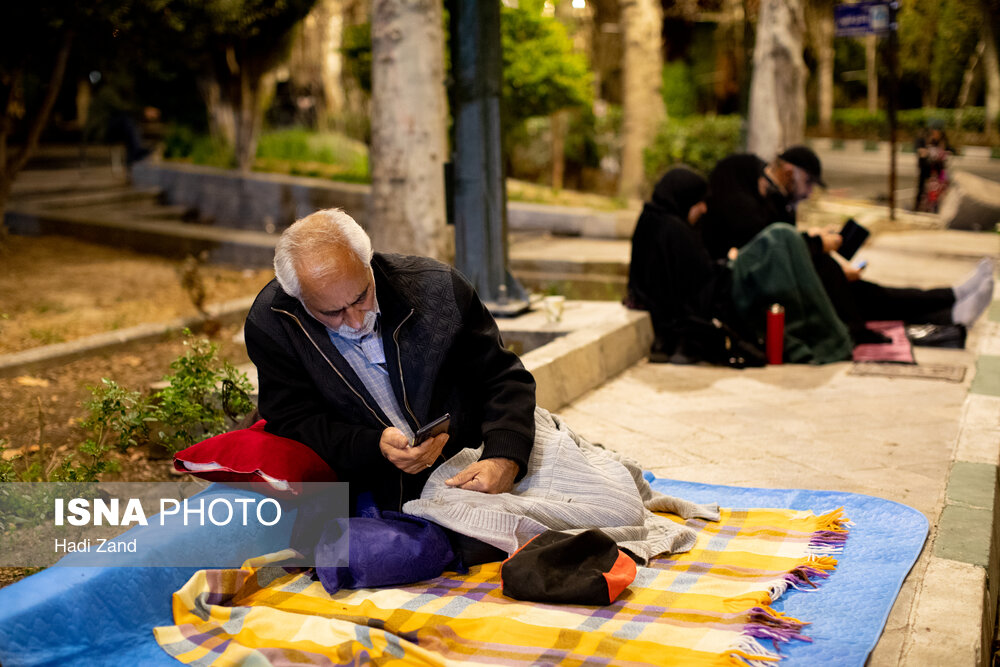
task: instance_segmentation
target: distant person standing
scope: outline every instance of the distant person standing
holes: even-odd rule
[[[940,201],[947,187],[948,181],[946,168],[948,157],[954,153],[945,133],[943,122],[938,119],[931,119],[927,129],[915,140],[915,150],[918,160],[918,181],[914,209],[918,211],[937,212]]]

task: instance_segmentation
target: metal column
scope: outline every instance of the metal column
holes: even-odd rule
[[[506,214],[506,199],[501,138],[500,103],[502,72],[500,25],[500,0],[449,0],[452,87],[451,100],[454,131],[452,202],[456,240],[456,267],[471,280],[478,293],[494,315],[510,316],[525,311],[528,306],[525,291],[509,273]]]

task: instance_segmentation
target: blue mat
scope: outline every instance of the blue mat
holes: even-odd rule
[[[814,643],[795,642],[781,649],[789,657],[779,665],[863,665],[878,639],[903,580],[919,554],[929,528],[925,517],[914,509],[883,499],[855,494],[818,491],[758,489],[707,485],[651,478],[655,489],[680,497],[737,508],[756,507],[791,508],[823,512],[842,506],[854,524],[836,572],[814,592],[789,591],[774,607],[799,619],[813,623],[805,630]],[[7,667],[73,664],[80,667],[130,664],[177,665],[153,640],[152,627],[171,624],[170,596],[188,580],[195,568],[143,568],[53,567],[0,590],[0,663]],[[244,532],[233,532],[232,540],[202,546],[250,556],[268,551],[266,544],[247,543]],[[245,497],[251,493],[213,484],[205,493],[226,497]],[[178,548],[191,549],[191,544],[180,544]]]
[[[841,492],[731,487],[658,479],[647,473],[653,488],[664,493],[699,502],[716,502],[727,508],[785,508],[825,512],[842,506],[853,525],[837,568],[815,591],[804,592],[790,589],[773,607],[797,619],[812,623],[803,630],[814,642],[793,642],[780,648],[787,659],[775,664],[785,667],[800,665],[863,665],[877,643],[904,579],[919,556],[928,532],[928,523],[923,514],[910,507],[878,497]]]

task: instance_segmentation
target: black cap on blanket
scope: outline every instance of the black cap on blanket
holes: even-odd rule
[[[592,529],[576,534],[550,530],[535,537],[506,560],[501,567],[502,592],[512,598],[526,601],[597,605],[607,605],[614,601],[635,578],[637,570],[635,563],[613,540],[598,529]]]

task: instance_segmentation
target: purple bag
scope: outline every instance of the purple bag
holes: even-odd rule
[[[316,572],[326,591],[333,594],[342,588],[359,588],[389,586],[416,582],[439,576],[455,559],[451,543],[443,528],[425,519],[397,512],[377,512],[378,516],[365,516],[334,520],[328,522],[315,549]],[[349,540],[340,539],[345,523],[349,529]],[[332,565],[347,562],[347,567]],[[347,559],[342,551],[348,547]]]

